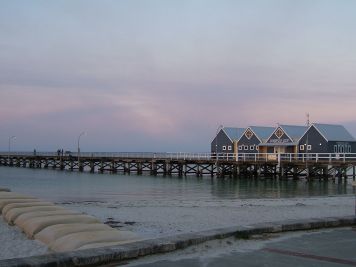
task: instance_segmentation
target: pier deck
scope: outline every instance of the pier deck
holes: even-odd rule
[[[161,175],[194,176],[201,177],[205,176],[218,177],[290,177],[297,179],[302,177],[311,178],[346,178],[351,175],[355,180],[356,154],[282,154],[262,153],[254,154],[250,153],[242,154],[237,154],[185,153],[75,153],[60,154],[62,153],[44,153],[13,152],[11,153],[0,153],[0,166],[14,166],[18,167],[56,169],[64,170],[96,172],[102,173],[106,172],[113,173]]]

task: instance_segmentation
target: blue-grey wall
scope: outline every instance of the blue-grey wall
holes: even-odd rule
[[[233,148],[234,150],[233,144],[223,130],[220,130],[220,132],[218,134],[211,143],[211,152],[214,153],[216,152],[216,144],[217,146],[217,153],[234,153]],[[229,145],[230,147],[231,145],[231,150],[226,149],[224,152],[223,147],[223,146],[226,146],[227,149]]]
[[[312,127],[310,127],[307,133],[303,136],[299,142],[298,150],[299,148],[300,150],[300,145],[304,144],[305,146],[307,143],[312,146],[311,150],[307,151],[306,145],[304,151],[299,150],[300,153],[343,153],[348,153],[348,148],[350,145],[351,149],[351,153],[356,153],[356,142],[333,141],[326,141],[322,136],[315,128],[313,125]],[[334,148],[335,144],[342,151],[338,150],[335,152]]]
[[[313,125],[300,140],[299,142],[298,149],[299,153],[328,153],[328,144],[327,142],[322,136],[315,128]],[[308,144],[307,143],[312,146],[310,150],[308,152],[306,144]],[[304,150],[300,150],[300,145],[305,145]]]
[[[255,147],[259,145],[260,144],[260,140],[257,138],[255,134],[253,134],[253,136],[249,139],[244,135],[242,136],[237,145],[238,145],[238,153],[258,153],[258,150],[255,149],[251,150],[250,147],[251,145],[255,145]],[[248,146],[248,150],[246,150],[245,151],[244,146]],[[240,151],[239,147],[242,146],[242,148]]]

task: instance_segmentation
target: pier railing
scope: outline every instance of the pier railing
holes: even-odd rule
[[[81,158],[102,158],[125,159],[153,159],[186,160],[198,160],[221,161],[238,161],[245,162],[243,161],[256,162],[324,162],[345,162],[356,161],[356,153],[237,153],[196,153],[174,152],[93,152],[81,152],[79,156]],[[59,153],[57,152],[17,152],[0,152],[0,156],[5,157],[69,157],[78,158],[78,153],[70,152]]]

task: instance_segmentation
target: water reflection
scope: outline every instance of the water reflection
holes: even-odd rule
[[[322,181],[316,180],[312,181],[300,180],[288,180],[266,179],[225,179],[221,180],[215,179],[210,179],[211,187],[211,194],[218,197],[227,198],[239,198],[243,199],[248,198],[286,198],[291,197],[314,196],[327,196],[334,195],[351,194],[353,191],[349,184],[343,182],[341,183],[334,183],[331,181]]]
[[[328,182],[316,180],[309,182],[305,181],[266,179],[219,179],[188,177],[184,178],[172,177],[161,177],[126,175],[94,174],[63,171],[0,167],[0,186],[8,187],[15,191],[21,192],[56,201],[116,201],[122,203],[133,201],[144,203],[152,200],[162,202],[175,201],[179,202],[186,201],[214,201],[222,199],[271,198],[278,198],[301,197],[352,194],[354,190],[350,183],[328,181]]]

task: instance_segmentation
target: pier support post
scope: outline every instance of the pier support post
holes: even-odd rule
[[[104,163],[103,159],[101,159],[100,166],[100,171],[99,169],[100,173],[102,173],[104,172]]]
[[[143,170],[142,163],[143,162],[137,162],[137,175],[142,175]]]
[[[237,178],[238,174],[238,166],[234,164],[233,167],[233,178]]]
[[[196,163],[196,177],[200,177],[200,167],[199,163]]]
[[[112,160],[111,163],[111,172],[115,174],[116,173],[117,173],[116,165],[114,160]]]
[[[328,178],[328,168],[329,167],[325,166],[322,168],[322,176],[324,179],[325,180],[329,179]]]
[[[178,163],[178,176],[181,177],[183,176],[183,164],[182,163]]]
[[[64,165],[63,157],[61,157],[60,160],[60,169],[63,170],[64,170],[65,166]]]
[[[92,158],[90,161],[90,173],[94,173],[95,169],[95,168],[94,165],[95,167],[94,161]]]
[[[157,163],[154,161],[152,161],[151,164],[151,175],[152,175],[156,176],[157,174]]]

